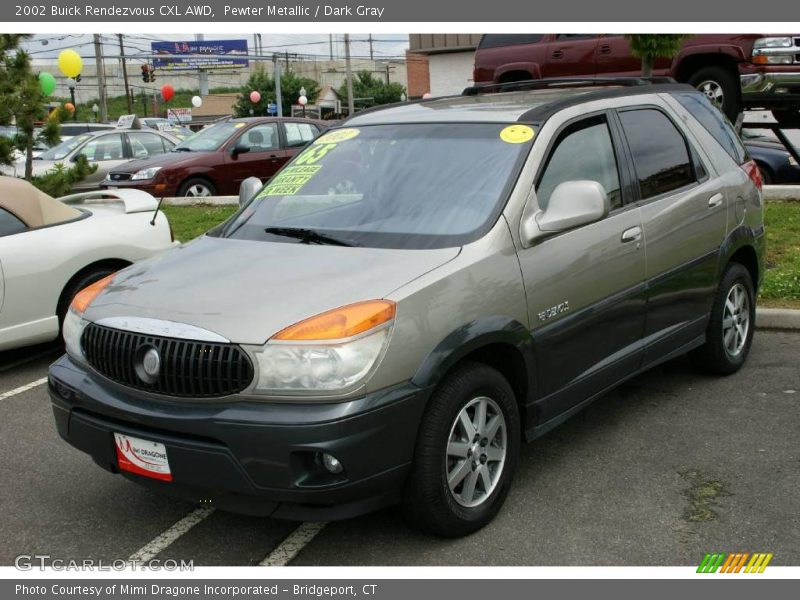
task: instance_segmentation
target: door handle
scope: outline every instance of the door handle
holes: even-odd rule
[[[642,236],[642,230],[640,226],[636,226],[625,230],[622,234],[621,239],[622,243],[627,243],[640,240]]]
[[[558,49],[560,50],[555,50],[551,53],[551,57],[554,58],[559,58],[563,57],[564,54],[562,50]]]
[[[611,46],[605,44],[600,46],[600,53],[605,54],[610,54],[611,52]]]
[[[715,208],[719,206],[723,203],[723,196],[721,193],[717,193],[710,198],[708,202],[708,208],[711,209]]]

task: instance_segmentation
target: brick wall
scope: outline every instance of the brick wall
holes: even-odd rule
[[[420,98],[424,93],[429,92],[431,87],[430,80],[429,61],[427,56],[410,52],[406,52],[406,62],[408,82],[408,95],[409,99]]]

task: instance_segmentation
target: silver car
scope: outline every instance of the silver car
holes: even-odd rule
[[[90,164],[98,165],[96,171],[74,185],[72,189],[76,192],[96,190],[111,170],[133,159],[144,158],[170,151],[181,140],[172,134],[148,129],[124,129],[108,128],[75,135],[64,140],[59,144],[37,155],[33,162],[33,176],[41,176],[55,169],[57,164],[61,164],[67,167],[80,156],[86,157]],[[23,177],[25,173],[25,161],[23,157],[10,166],[0,168],[3,175]]]
[[[624,79],[610,83],[547,81],[512,84],[518,91],[471,88],[465,94],[365,111],[317,138],[225,223],[195,241],[124,270],[78,295],[64,322],[67,354],[50,369],[50,390],[58,433],[104,468],[154,488],[225,509],[295,519],[337,520],[401,502],[407,516],[428,531],[445,536],[465,535],[482,527],[498,512],[510,488],[521,443],[539,437],[619,383],[656,364],[685,353],[717,374],[734,374],[746,360],[753,336],[755,295],[764,270],[764,225],[759,173],[725,118],[690,86]]]

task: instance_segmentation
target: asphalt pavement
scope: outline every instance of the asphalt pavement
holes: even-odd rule
[[[45,554],[63,560],[93,558],[108,561],[138,557],[192,561],[197,565],[295,564],[300,565],[693,565],[708,551],[773,552],[773,565],[800,565],[800,333],[758,331],[747,366],[734,376],[719,379],[696,372],[683,357],[635,378],[536,442],[523,447],[512,491],[500,515],[485,529],[463,540],[444,540],[420,534],[394,510],[318,527],[264,518],[245,517],[206,509],[154,493],[99,468],[87,456],[65,444],[56,433],[43,379],[59,349],[47,346],[0,355],[0,561],[10,566],[19,554]]]

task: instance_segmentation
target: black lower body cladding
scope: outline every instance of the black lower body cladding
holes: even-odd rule
[[[235,512],[302,520],[328,520],[353,517],[400,501],[402,489],[412,462],[418,426],[430,390],[406,384],[341,403],[261,403],[230,398],[223,400],[158,399],[139,391],[125,388],[90,371],[64,356],[50,367],[49,390],[58,432],[69,444],[89,454],[98,465],[144,485],[196,502]],[[113,434],[117,433],[164,444],[173,481],[163,481],[119,470]],[[335,474],[326,470],[320,457],[327,452],[341,462],[343,472]]]

